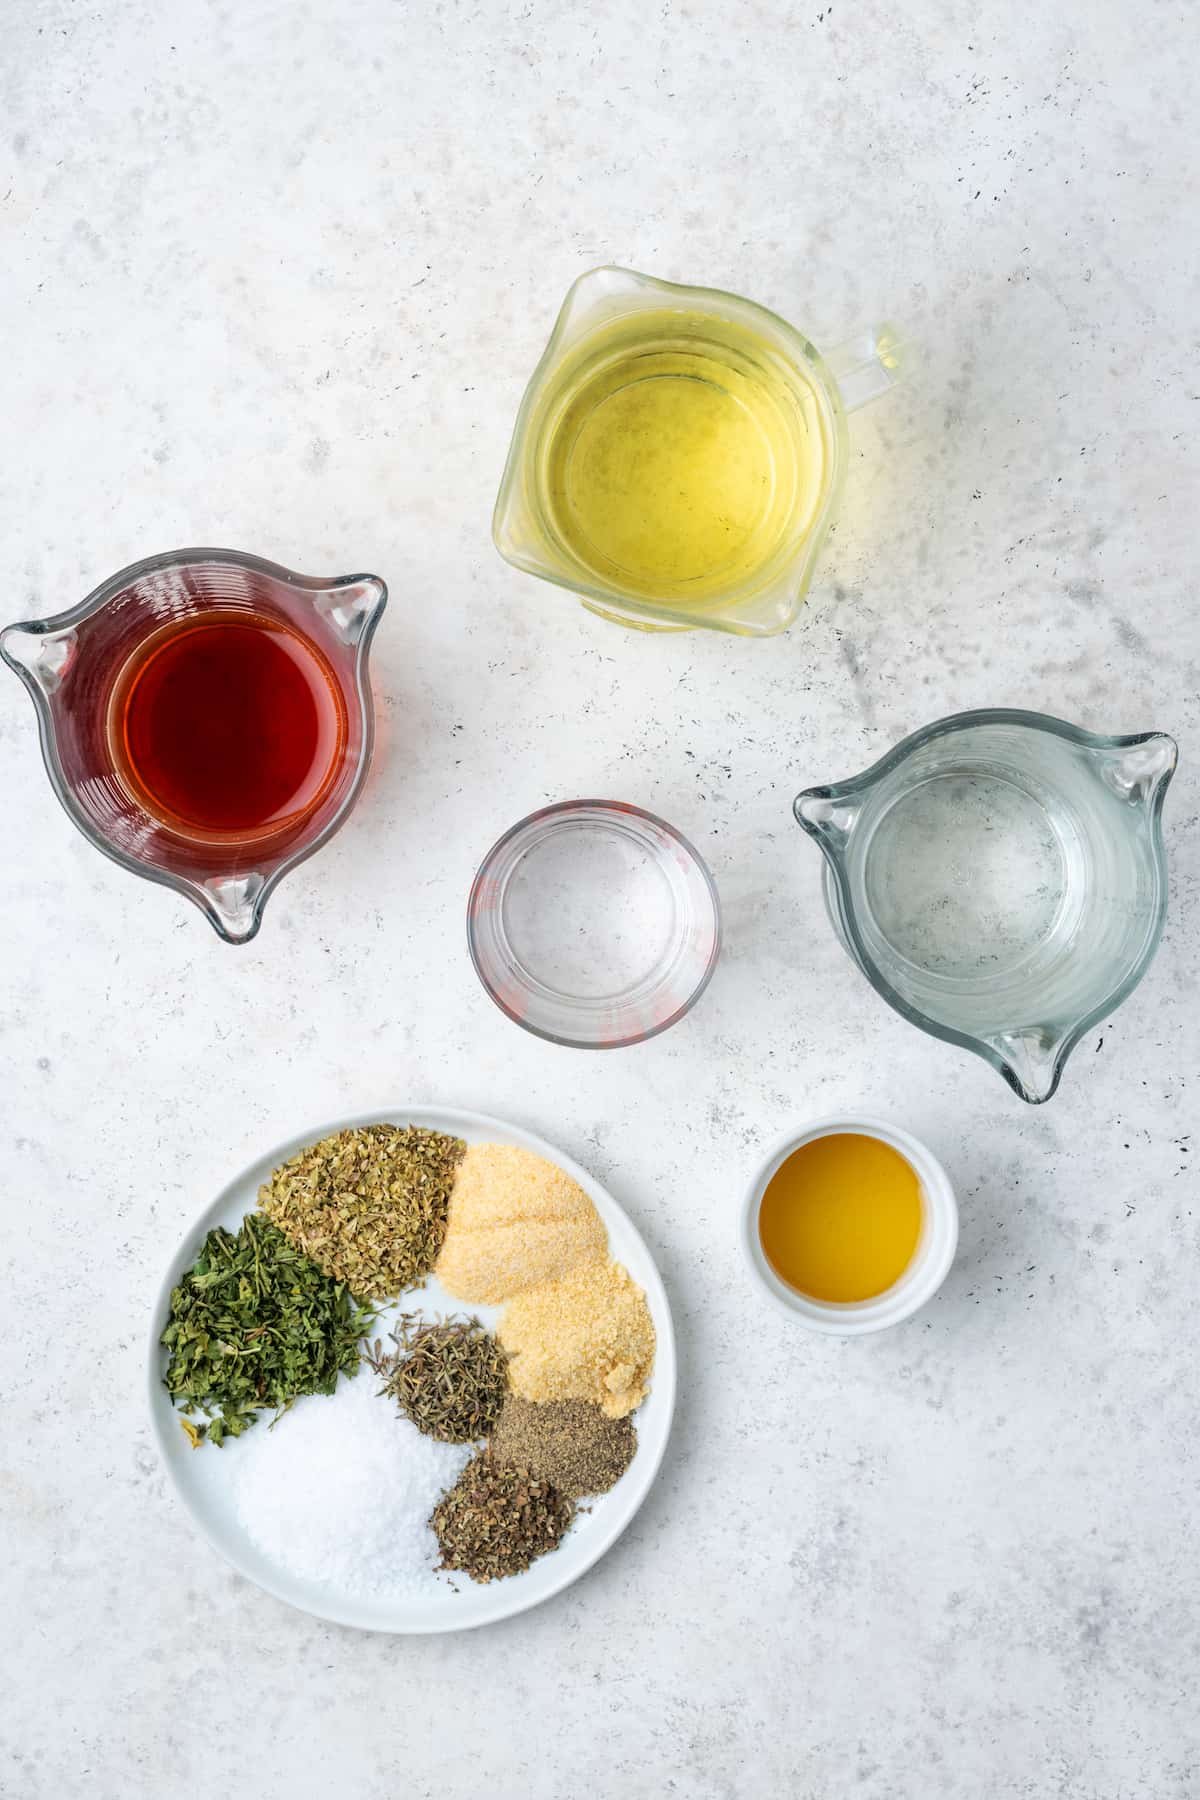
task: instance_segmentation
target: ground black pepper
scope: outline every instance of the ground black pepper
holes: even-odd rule
[[[591,1401],[571,1400],[534,1403],[509,1393],[491,1437],[491,1447],[497,1458],[528,1469],[533,1476],[549,1482],[570,1500],[609,1491],[626,1470],[636,1450],[636,1431],[629,1417],[611,1419]]]

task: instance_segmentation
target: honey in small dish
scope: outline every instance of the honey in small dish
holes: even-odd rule
[[[759,1206],[758,1229],[763,1251],[774,1272],[798,1293],[819,1301],[840,1303],[861,1302],[885,1292],[899,1280],[915,1254],[922,1224],[922,1201],[919,1180],[910,1163],[890,1145],[869,1135],[846,1132],[820,1136],[794,1149],[771,1177]]]

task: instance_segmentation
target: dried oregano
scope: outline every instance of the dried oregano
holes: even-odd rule
[[[547,1482],[534,1480],[527,1472],[497,1460],[486,1450],[468,1462],[455,1485],[440,1500],[429,1521],[441,1549],[440,1570],[460,1570],[481,1584],[524,1571],[533,1560],[556,1548],[574,1518],[575,1506]]]
[[[408,1313],[400,1318],[391,1336],[395,1349],[388,1353],[378,1340],[364,1358],[382,1381],[381,1392],[394,1398],[404,1414],[425,1434],[442,1442],[467,1443],[488,1436],[503,1406],[507,1388],[506,1359],[492,1335],[477,1320],[465,1317],[430,1323]]]
[[[251,1213],[235,1233],[220,1227],[208,1232],[198,1259],[171,1293],[169,1320],[160,1341],[171,1351],[164,1383],[183,1413],[200,1413],[212,1422],[198,1424],[186,1415],[180,1422],[195,1447],[206,1438],[220,1446],[226,1436],[239,1436],[255,1422],[259,1409],[283,1410],[302,1394],[332,1394],[341,1373],[355,1374],[359,1365],[359,1341],[374,1322],[374,1313],[358,1306],[345,1286],[330,1279],[270,1223]]]
[[[437,1258],[445,1231],[450,1188],[466,1145],[461,1140],[426,1128],[377,1124],[340,1131],[306,1148],[275,1170],[258,1195],[262,1211],[330,1276],[347,1284],[355,1293],[373,1301],[395,1296],[421,1282]]]

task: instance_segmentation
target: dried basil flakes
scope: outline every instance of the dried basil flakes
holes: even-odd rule
[[[307,1147],[278,1168],[259,1192],[259,1208],[324,1272],[368,1300],[391,1298],[422,1282],[437,1258],[445,1231],[450,1188],[466,1146],[460,1139],[421,1127],[379,1124],[343,1130]]]
[[[359,1367],[359,1342],[375,1320],[372,1310],[360,1306],[343,1283],[331,1279],[267,1220],[250,1213],[236,1232],[218,1227],[208,1233],[198,1259],[171,1293],[169,1320],[161,1340],[170,1353],[164,1384],[184,1414],[200,1413],[209,1423],[184,1416],[180,1423],[195,1447],[206,1438],[220,1446],[226,1436],[237,1437],[254,1424],[260,1409],[284,1410],[303,1394],[332,1394],[340,1374],[354,1375]]]

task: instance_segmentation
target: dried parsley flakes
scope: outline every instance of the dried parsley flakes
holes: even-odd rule
[[[441,1548],[440,1570],[461,1570],[480,1584],[524,1571],[534,1559],[555,1549],[574,1518],[575,1506],[550,1484],[532,1479],[527,1472],[496,1460],[485,1450],[467,1464],[455,1485],[440,1500],[429,1521]]]
[[[182,1411],[206,1415],[212,1422],[198,1424],[186,1416],[180,1422],[195,1448],[206,1438],[220,1446],[226,1436],[238,1437],[256,1421],[259,1408],[285,1410],[301,1394],[332,1394],[340,1373],[355,1374],[359,1365],[358,1342],[374,1321],[374,1313],[357,1305],[345,1286],[330,1279],[270,1223],[251,1213],[235,1233],[219,1227],[209,1232],[195,1264],[172,1291],[169,1320],[161,1340],[171,1353],[163,1382]]]
[[[506,1359],[492,1335],[476,1319],[453,1319],[431,1323],[405,1313],[392,1333],[395,1352],[385,1352],[379,1340],[364,1358],[383,1382],[380,1392],[394,1397],[403,1413],[425,1434],[441,1442],[465,1443],[485,1437],[490,1432],[504,1403],[507,1388]]]
[[[437,1258],[445,1231],[450,1188],[466,1146],[461,1140],[426,1128],[377,1124],[340,1131],[306,1148],[276,1170],[259,1192],[259,1208],[323,1271],[369,1300],[388,1299],[423,1281]]]

